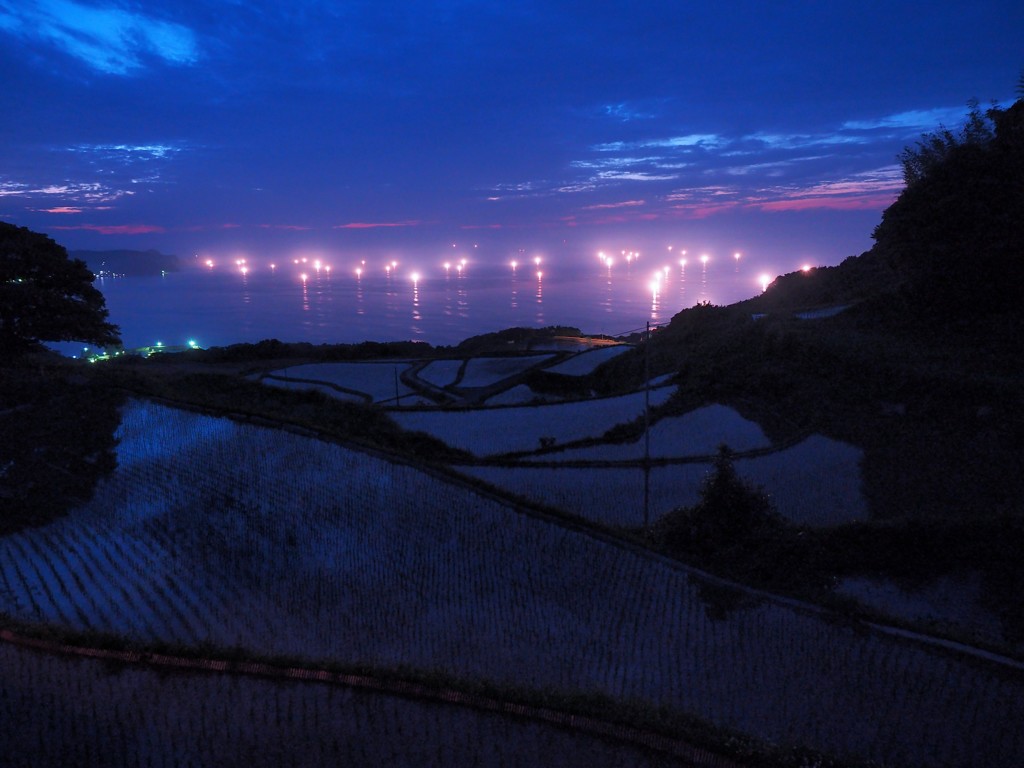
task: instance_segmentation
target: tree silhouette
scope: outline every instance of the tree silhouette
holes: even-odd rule
[[[102,293],[93,286],[94,276],[81,260],[69,258],[67,250],[45,235],[0,221],[0,352],[6,355],[20,353],[38,346],[42,341],[79,341],[101,346],[120,345],[119,329],[107,321],[108,314]]]
[[[937,318],[967,318],[1019,309],[1024,296],[1024,268],[1021,258],[1024,249],[1024,115],[1024,99],[1006,109],[993,107],[983,113],[973,103],[965,125],[957,134],[944,128],[924,136],[915,148],[909,148],[901,155],[907,187],[887,210],[873,234],[876,244],[873,252],[887,263],[899,282],[899,288],[919,315]]]
[[[731,451],[724,445],[719,448],[714,464],[714,470],[705,480],[702,486],[700,499],[694,506],[680,508],[669,513],[654,524],[655,537],[670,551],[703,555],[728,551],[758,540],[782,528],[782,521],[764,491],[744,481],[735,471]]]

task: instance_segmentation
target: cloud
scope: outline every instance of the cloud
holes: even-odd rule
[[[46,209],[34,209],[40,212],[55,214],[78,214],[83,212],[82,208],[66,206],[57,207]]]
[[[23,182],[7,181],[0,181],[0,197],[21,197],[25,198],[60,197],[66,201],[80,203],[100,203],[111,202],[127,196],[134,195],[133,191],[113,188],[97,182],[72,183],[41,185],[31,185]]]
[[[646,204],[646,201],[642,200],[631,200],[625,201],[611,203],[597,204],[583,207],[583,210],[595,210],[623,208],[642,206]]]
[[[114,160],[126,163],[137,161],[162,160],[169,159],[182,150],[181,147],[165,144],[143,144],[139,145],[125,144],[80,144],[67,148],[71,153],[96,156],[104,160]]]
[[[678,178],[678,174],[654,174],[636,171],[602,171],[597,174],[598,179],[610,180],[647,181],[668,181]]]
[[[653,157],[636,157],[628,156],[626,157],[602,157],[592,160],[581,160],[573,161],[569,164],[573,167],[595,169],[613,167],[628,167],[641,164],[654,164],[661,158]]]
[[[602,105],[601,112],[604,116],[623,122],[629,122],[639,120],[649,120],[658,117],[660,110],[656,104],[643,105],[629,102],[620,102]]]
[[[417,226],[425,223],[419,220],[403,220],[405,221],[387,222],[353,222],[334,226],[333,229],[361,229],[384,228],[391,228]]]
[[[705,219],[718,214],[734,211],[741,207],[740,201],[734,200],[722,202],[702,201],[695,200],[674,205],[670,209],[670,215],[675,218],[694,219]]]
[[[876,210],[884,208],[893,202],[895,195],[866,195],[846,197],[827,196],[814,197],[810,196],[765,202],[754,205],[757,209],[768,212],[802,211],[816,209],[847,210]]]
[[[929,131],[934,130],[940,125],[958,125],[964,122],[966,117],[966,110],[962,107],[945,107],[926,110],[912,110],[893,114],[873,119],[846,121],[842,126],[842,130],[857,131],[870,131],[880,129],[898,129],[908,131]]]
[[[870,140],[863,136],[851,136],[836,132],[817,134],[803,134],[757,133],[751,134],[740,139],[741,142],[756,142],[770,149],[802,149],[812,147],[867,144]]]
[[[598,152],[618,152],[646,148],[669,148],[673,149],[701,147],[708,148],[714,148],[728,143],[726,139],[716,134],[688,134],[672,137],[641,140],[629,142],[620,141],[610,142],[594,145],[592,149]]]
[[[673,192],[666,197],[666,200],[670,202],[679,202],[683,203],[696,200],[706,200],[725,197],[736,197],[738,193],[736,189],[729,187],[719,185],[711,186],[695,187]]]
[[[893,202],[904,186],[900,166],[887,166],[882,168],[857,174],[844,178],[816,183],[804,188],[787,187],[764,190],[769,199],[753,202],[751,206],[766,211],[799,211],[812,209],[859,210],[883,209]]]
[[[108,74],[125,75],[143,68],[145,59],[153,57],[171,65],[190,65],[198,62],[199,56],[195,35],[186,27],[110,4],[99,6],[88,5],[70,0],[40,0],[34,3],[0,0],[0,28],[34,42],[46,42],[56,46],[95,69]]]
[[[156,225],[142,224],[114,225],[104,225],[82,224],[84,225],[64,226],[55,226],[51,229],[66,231],[73,230],[83,230],[96,232],[105,235],[132,235],[143,234],[162,233],[166,231],[164,227]]]

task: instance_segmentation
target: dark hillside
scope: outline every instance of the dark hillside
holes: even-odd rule
[[[1008,644],[1024,644],[1024,622],[1015,593],[1024,583],[1018,552],[1024,525],[1024,263],[1024,101],[1005,110],[973,111],[959,135],[942,129],[902,155],[908,184],[875,231],[875,247],[836,266],[783,275],[758,297],[726,307],[701,305],[682,311],[634,352],[611,360],[590,378],[595,389],[612,391],[641,383],[648,365],[652,376],[673,372],[681,390],[674,406],[681,410],[712,402],[724,403],[761,422],[772,437],[818,433],[863,449],[862,480],[871,520],[860,524],[808,532],[784,531],[762,539],[736,560],[733,545],[700,557],[704,566],[775,588],[806,592],[845,575],[862,574],[924,583],[943,574],[980,574],[986,586],[985,600],[1001,616]]]
[[[888,264],[900,278],[900,289],[916,314],[940,318],[948,316],[981,316],[1010,310],[1019,312],[1024,293],[1024,100],[1005,110],[992,109],[983,115],[975,108],[959,137],[945,130],[924,137],[915,149],[908,149],[902,157],[908,187],[886,212],[874,233],[876,244],[868,256]]]

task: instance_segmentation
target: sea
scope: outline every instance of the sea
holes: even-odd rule
[[[454,258],[420,265],[402,263],[399,259],[336,263],[313,259],[259,260],[196,258],[182,270],[154,276],[101,277],[94,283],[104,295],[111,322],[119,326],[125,347],[197,345],[203,348],[272,339],[319,344],[411,340],[451,346],[471,336],[512,327],[573,326],[588,334],[618,336],[667,323],[676,313],[697,303],[728,304],[759,294],[771,273],[754,264],[731,258],[718,261],[634,258],[627,256],[550,260],[492,261]]]

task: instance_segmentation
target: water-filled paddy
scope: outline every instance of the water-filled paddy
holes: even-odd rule
[[[16,618],[187,644],[204,643],[349,663],[439,668],[455,676],[603,694],[687,711],[775,742],[805,744],[828,751],[914,765],[1001,765],[1024,749],[1024,736],[1012,724],[1024,720],[1023,675],[874,631],[848,626],[787,604],[708,588],[673,564],[519,512],[512,506],[417,470],[295,435],[137,402],[128,407],[118,437],[119,469],[98,485],[93,500],[57,522],[0,539],[0,610]]]

